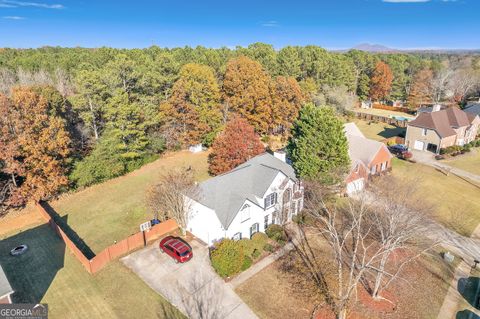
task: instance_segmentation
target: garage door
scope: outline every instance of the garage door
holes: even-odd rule
[[[349,194],[349,195],[362,190],[364,189],[364,179],[362,178],[355,180],[347,184],[347,194]]]
[[[420,141],[418,141],[416,140],[414,144],[414,149],[417,150],[424,150],[424,142]]]

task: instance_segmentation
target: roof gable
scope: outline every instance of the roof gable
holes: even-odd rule
[[[203,205],[214,210],[219,220],[225,229],[227,229],[238,213],[246,200],[247,200],[257,205],[257,198],[262,198],[272,184],[276,177],[281,174],[291,179],[296,181],[296,177],[292,167],[279,159],[267,153],[264,153],[253,158],[234,169],[228,172],[210,179],[200,184],[200,193],[196,200]]]

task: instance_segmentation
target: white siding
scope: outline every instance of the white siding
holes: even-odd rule
[[[193,202],[190,208],[191,209],[191,213],[188,224],[187,230],[206,243],[210,246],[217,240],[221,239],[225,236],[225,232],[215,212],[211,209],[197,202],[193,201]]]

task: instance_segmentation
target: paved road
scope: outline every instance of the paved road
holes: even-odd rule
[[[467,171],[450,166],[444,162],[435,160],[434,153],[417,151],[413,150],[412,152],[414,160],[425,165],[431,166],[435,168],[442,168],[458,176],[472,180],[472,181],[480,183],[480,176]]]
[[[157,241],[152,245],[131,254],[121,259],[124,264],[131,269],[154,290],[161,294],[189,318],[198,319],[253,319],[257,317],[253,312],[235,293],[232,288],[223,281],[211,268],[207,248],[196,241],[190,242],[195,256],[188,262],[184,264],[177,264],[167,255],[160,252]]]

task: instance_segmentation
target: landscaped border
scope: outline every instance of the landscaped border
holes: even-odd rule
[[[90,253],[93,255],[89,258],[86,257],[84,251],[81,250],[75,242],[55,220],[55,216],[52,216],[45,207],[46,204],[41,202],[36,204],[37,211],[64,242],[65,244],[73,254],[90,274],[94,274],[103,268],[111,261],[134,250],[145,246],[149,243],[161,237],[178,229],[178,226],[175,220],[171,219],[153,226],[149,231],[136,233],[106,248],[98,254]]]

